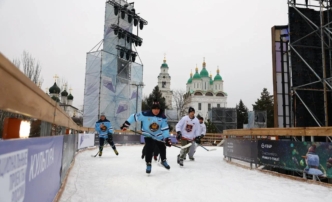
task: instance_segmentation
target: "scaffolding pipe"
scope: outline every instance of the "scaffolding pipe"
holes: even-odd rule
[[[321,40],[322,58],[323,77],[322,79],[324,94],[324,110],[325,126],[328,126],[328,111],[327,100],[326,83],[326,69],[325,54],[324,37],[323,16],[323,0],[320,0],[320,24]]]

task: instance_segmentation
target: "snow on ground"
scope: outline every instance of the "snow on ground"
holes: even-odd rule
[[[222,147],[218,147],[216,151],[206,151],[202,148],[198,147],[195,156],[195,161],[184,160],[184,167],[180,167],[175,161],[180,149],[173,147],[167,149],[168,162],[172,169],[167,170],[159,165],[157,162],[153,162],[151,175],[145,173],[146,166],[145,161],[141,159],[141,152],[143,145],[136,145],[134,146],[118,146],[119,156],[116,156],[110,147],[105,147],[102,158],[96,157],[92,157],[98,150],[88,150],[77,155],[75,163],[69,175],[65,189],[59,202],[99,202],[110,201],[115,202],[119,201],[124,202],[167,202],[184,202],[188,201],[193,202],[223,201],[232,202],[259,202],[263,201],[276,202],[288,202],[307,201],[332,202],[332,188],[296,181],[280,177],[270,175],[254,170],[249,170],[223,162]]]

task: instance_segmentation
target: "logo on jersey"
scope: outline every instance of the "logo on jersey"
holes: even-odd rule
[[[159,129],[159,125],[158,124],[154,122],[155,123],[150,124],[149,129],[153,132],[157,131]]]
[[[107,127],[102,123],[100,127],[101,129],[101,131],[105,132],[107,129]]]
[[[193,125],[187,124],[186,127],[186,129],[184,129],[188,132],[191,132],[193,128]]]

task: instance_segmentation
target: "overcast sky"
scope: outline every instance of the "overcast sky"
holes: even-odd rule
[[[157,84],[157,79],[165,52],[171,78],[171,89],[185,89],[191,70],[195,71],[196,63],[201,71],[203,57],[206,57],[207,70],[215,76],[218,65],[224,82],[224,90],[228,95],[228,107],[235,107],[241,98],[245,105],[252,111],[252,106],[259,96],[265,86],[272,95],[272,70],[271,35],[271,27],[275,25],[284,25],[288,23],[287,16],[287,0],[262,0],[240,1],[208,0],[135,0],[135,10],[143,18],[149,22],[139,34],[143,39],[143,45],[137,49],[144,65],[144,86],[143,94],[148,95]],[[105,4],[105,0],[60,0],[56,1],[38,0],[0,0],[0,52],[11,60],[20,57],[25,49],[42,64],[43,89],[51,87],[54,82],[53,76],[57,74],[61,79],[67,80],[74,96],[74,105],[81,109],[83,104],[86,55],[103,37]]]

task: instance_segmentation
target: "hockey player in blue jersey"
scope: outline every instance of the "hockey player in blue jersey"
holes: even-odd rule
[[[122,130],[126,130],[133,122],[140,121],[142,122],[142,134],[145,140],[145,159],[147,167],[146,168],[146,173],[151,173],[151,164],[154,148],[155,146],[159,148],[161,160],[161,165],[167,169],[171,169],[167,162],[166,155],[166,146],[171,146],[171,141],[169,137],[169,127],[167,122],[167,118],[161,113],[161,109],[160,105],[158,101],[154,101],[150,110],[133,114],[125,121],[121,128]]]
[[[105,140],[108,142],[114,151],[116,155],[118,155],[118,151],[117,151],[112,138],[113,130],[113,129],[109,120],[107,120],[105,114],[102,113],[99,120],[97,121],[95,125],[95,129],[97,132],[99,136],[99,156],[102,156],[102,153]]]

